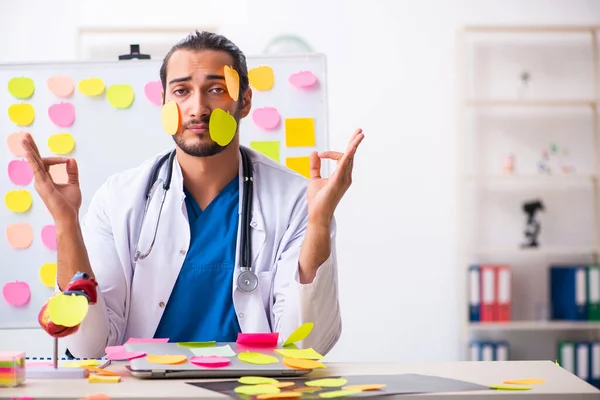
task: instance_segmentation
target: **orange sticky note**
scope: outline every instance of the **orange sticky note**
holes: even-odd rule
[[[286,143],[287,147],[312,147],[316,145],[314,118],[287,118],[285,121]]]
[[[302,359],[297,359],[286,357],[284,357],[282,361],[284,365],[296,369],[314,369],[325,368],[325,365],[318,361]]]
[[[526,378],[527,379],[509,380],[505,381],[502,383],[507,384],[525,385],[540,384],[544,384],[545,382],[546,381],[540,379]]]
[[[177,102],[171,100],[166,102],[162,107],[161,112],[162,123],[164,131],[169,135],[174,135],[178,133],[181,128],[182,123],[181,118],[181,114],[180,109]]]
[[[148,362],[156,364],[180,364],[185,362],[187,358],[185,355],[149,355],[145,358]]]
[[[287,157],[286,160],[286,166],[291,169],[295,171],[308,178],[310,177],[310,157]]]
[[[227,90],[231,98],[235,101],[237,101],[239,96],[239,75],[237,71],[231,67],[226,65],[224,68],[224,75],[226,83]]]
[[[262,394],[255,397],[260,400],[280,399],[299,398],[302,396],[302,392],[281,392],[280,393],[266,394]]]
[[[26,223],[16,223],[6,227],[6,237],[8,242],[13,248],[18,249],[24,249],[28,248],[32,244],[33,238],[33,230],[30,224]]]
[[[274,86],[274,82],[275,78],[273,69],[271,67],[264,65],[252,68],[248,71],[248,76],[250,85],[255,89],[259,91],[266,91],[270,90]]]

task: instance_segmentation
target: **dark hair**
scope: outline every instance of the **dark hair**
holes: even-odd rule
[[[163,90],[166,94],[166,79],[168,62],[174,52],[181,49],[186,50],[198,51],[207,50],[223,51],[228,53],[232,57],[233,61],[232,67],[239,73],[239,99],[249,86],[248,71],[246,62],[246,58],[242,51],[231,41],[225,37],[215,33],[204,31],[200,32],[196,30],[173,46],[164,59],[160,69],[160,77]]]

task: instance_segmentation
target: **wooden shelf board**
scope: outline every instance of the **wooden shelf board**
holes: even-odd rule
[[[587,330],[600,329],[600,321],[510,321],[508,322],[489,322],[469,323],[469,329],[481,331],[488,330],[521,330],[525,331],[530,330],[543,330],[547,331],[562,330]]]

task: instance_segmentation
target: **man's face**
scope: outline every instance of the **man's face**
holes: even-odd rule
[[[181,130],[173,136],[176,143],[185,153],[199,157],[211,156],[220,152],[225,148],[216,143],[210,136],[209,129],[209,122],[212,111],[217,108],[227,111],[234,116],[239,127],[239,120],[248,114],[250,106],[249,90],[235,101],[231,97],[227,90],[226,82],[224,76],[224,66],[233,64],[232,56],[223,51],[203,50],[201,51],[177,50],[172,55],[167,66],[165,97],[165,101],[173,100],[177,102],[181,111],[182,123]]]

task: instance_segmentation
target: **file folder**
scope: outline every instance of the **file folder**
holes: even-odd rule
[[[588,320],[593,321],[600,321],[600,265],[589,265],[587,271],[587,297],[588,301],[587,308],[587,314]]]
[[[480,320],[483,322],[497,321],[496,313],[497,309],[496,305],[497,301],[495,279],[495,268],[491,265],[483,265],[480,267],[481,281],[481,307]]]
[[[590,344],[590,384],[600,389],[600,341],[595,341]]]
[[[554,320],[587,320],[587,266],[557,266],[555,265],[550,267],[550,290],[551,318]]]
[[[558,347],[558,355],[557,359],[561,367],[572,373],[575,373],[575,342],[562,341],[564,342],[559,342]]]
[[[509,265],[499,265],[495,267],[495,284],[496,286],[495,291],[497,295],[496,310],[495,314],[497,318],[497,321],[504,321],[502,322],[510,321],[511,311],[511,271]]]
[[[474,265],[469,267],[468,273],[469,279],[468,278],[469,292],[469,322],[480,322],[480,296],[481,292],[480,277],[480,269],[478,265]]]

